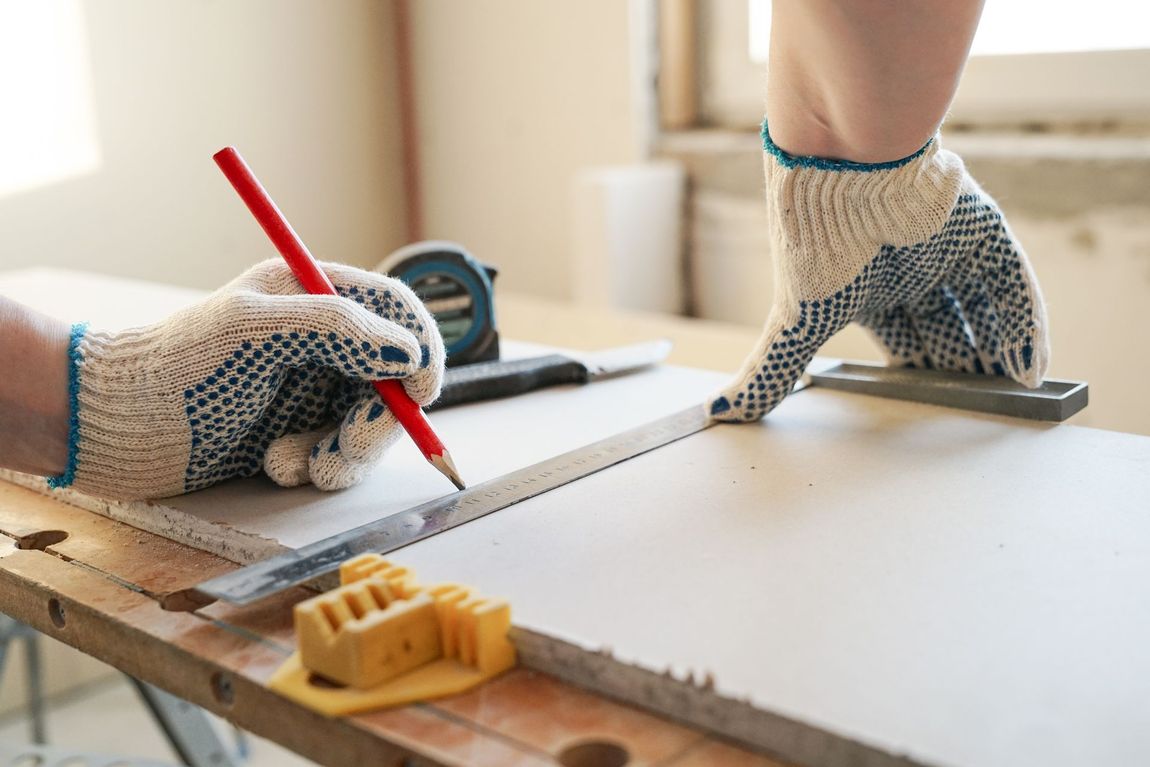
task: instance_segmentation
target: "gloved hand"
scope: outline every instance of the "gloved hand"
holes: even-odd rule
[[[369,382],[384,378],[402,378],[406,390],[420,406],[434,401],[439,394],[445,359],[444,346],[433,318],[409,288],[393,278],[334,263],[321,264],[341,296],[307,296],[283,261],[271,260],[258,264],[208,298],[152,326],[109,333],[74,328],[71,351],[72,422],[68,471],[51,482],[108,498],[131,499],[163,497],[200,489],[230,477],[254,475],[262,467],[273,480],[286,487],[310,481],[325,491],[357,484],[399,434],[400,428]]]
[[[765,170],[770,233],[774,254],[775,300],[759,342],[732,383],[708,400],[708,412],[719,421],[758,420],[785,397],[822,344],[853,319],[869,329],[882,346],[890,365],[1010,376],[1030,388],[1039,385],[1045,373],[1049,354],[1044,303],[1029,261],[1009,230],[997,204],[971,179],[959,157],[940,148],[937,137],[915,155],[888,163],[868,164],[790,156],[772,143],[764,123]]]

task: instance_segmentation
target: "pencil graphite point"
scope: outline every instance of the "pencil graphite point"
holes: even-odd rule
[[[461,491],[466,489],[466,485],[459,473],[449,453],[445,450],[441,455],[433,455],[430,459],[431,463]]]

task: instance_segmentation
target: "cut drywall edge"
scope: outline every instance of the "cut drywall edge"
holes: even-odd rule
[[[521,665],[594,692],[730,739],[775,758],[815,767],[928,767],[933,763],[884,751],[856,740],[756,707],[748,701],[724,696],[707,674],[678,676],[669,670],[660,672],[615,656],[609,649],[596,650],[530,629],[518,626],[513,628],[513,638]]]
[[[97,498],[70,489],[50,490],[44,478],[12,471],[0,469],[0,479],[52,497],[68,504],[221,557],[244,566],[292,550],[279,542],[226,525],[202,519],[166,505],[161,501],[114,501]]]

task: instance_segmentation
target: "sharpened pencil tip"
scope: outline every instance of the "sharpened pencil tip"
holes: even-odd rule
[[[445,451],[440,455],[433,455],[430,459],[431,463],[461,491],[466,489],[466,485],[459,473],[449,453]]]

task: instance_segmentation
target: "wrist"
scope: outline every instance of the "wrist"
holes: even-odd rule
[[[69,360],[70,330],[67,324],[40,314],[9,300],[0,298],[0,370],[5,371],[0,377],[0,466],[41,475],[58,475],[66,470],[69,453],[69,421],[71,412],[69,393]]]
[[[941,149],[936,139],[904,158],[880,163],[863,163],[793,155],[776,145],[764,122],[763,131],[766,194],[769,207],[784,239],[794,248],[810,250],[814,256],[824,251],[843,254],[856,251],[866,261],[873,256],[873,247],[883,244],[904,246],[923,241],[938,231],[950,216],[962,191],[969,186],[963,162],[954,154]]]
[[[102,497],[130,499],[176,495],[185,491],[184,481],[189,459],[189,425],[183,399],[176,397],[172,382],[159,373],[174,368],[157,325],[111,333],[96,331],[83,334],[72,347],[73,405],[70,418],[73,440],[71,474],[52,479],[55,487],[71,485],[79,491]],[[196,364],[206,364],[203,358],[196,357]]]

